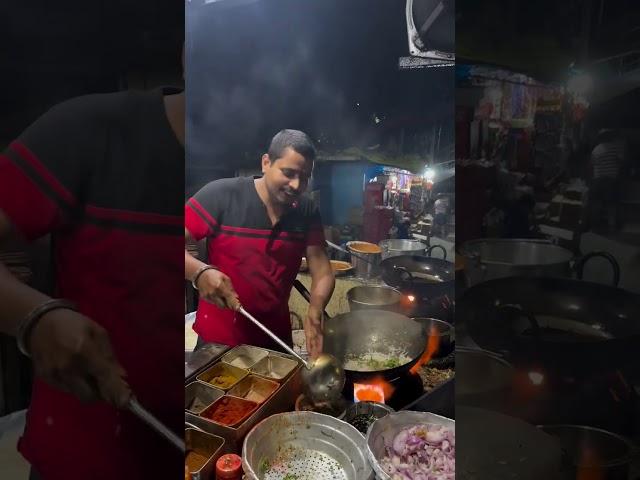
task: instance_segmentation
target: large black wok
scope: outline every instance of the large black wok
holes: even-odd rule
[[[640,350],[640,297],[618,288],[584,281],[555,278],[511,277],[483,282],[466,291],[458,303],[458,320],[464,323],[471,338],[482,348],[497,352],[507,352],[512,360],[540,361],[559,369],[565,366],[577,367],[592,371],[602,368],[617,367],[632,361]]]
[[[347,383],[381,377],[387,380],[392,380],[409,371],[418,361],[426,348],[428,333],[425,327],[419,322],[400,314],[381,310],[359,310],[338,315],[332,318],[325,313],[323,349],[325,353],[331,354],[345,365],[350,358],[366,358],[370,355],[380,356],[390,359],[409,358],[397,367],[372,371],[345,368]],[[302,283],[296,280],[294,285],[304,298],[309,300],[309,293]]]
[[[438,245],[431,247],[428,251],[428,256],[412,255],[403,255],[387,258],[381,262],[382,277],[385,283],[398,289],[405,293],[409,293],[430,298],[437,298],[445,296],[453,297],[455,290],[455,271],[454,264],[446,260],[446,250]],[[445,259],[431,258],[431,251],[436,247],[441,248],[445,253]]]

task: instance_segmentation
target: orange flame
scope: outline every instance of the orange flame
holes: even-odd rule
[[[395,390],[394,386],[390,383],[386,381],[381,377],[376,377],[363,383],[354,383],[354,401],[371,401],[383,403],[392,397]]]
[[[430,361],[435,353],[438,351],[440,342],[440,336],[438,335],[438,331],[436,327],[432,325],[429,334],[425,351],[421,357],[415,365],[411,368],[410,373],[417,374],[420,367],[424,365]]]
[[[417,298],[413,295],[406,295],[401,298],[400,304],[403,309],[407,309],[409,310],[413,309],[416,299]]]
[[[602,467],[599,466],[600,462],[599,456],[594,449],[587,447],[582,450],[580,461],[576,473],[576,480],[603,480],[605,476]]]

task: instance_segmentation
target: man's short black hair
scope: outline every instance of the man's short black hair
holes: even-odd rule
[[[316,149],[310,137],[302,131],[289,129],[284,129],[277,133],[273,138],[269,147],[268,152],[269,157],[272,163],[282,156],[287,148],[291,148],[296,152],[301,155],[308,161],[314,161],[316,157]]]

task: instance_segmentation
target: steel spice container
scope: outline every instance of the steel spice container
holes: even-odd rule
[[[272,376],[273,372],[269,369],[260,369],[260,365],[267,361],[268,357],[263,359],[245,371],[243,378],[224,393],[231,396],[231,390],[236,386],[240,388],[242,379],[247,378],[252,374],[280,383],[278,389],[274,392],[262,403],[240,424],[236,427],[230,427],[217,423],[185,409],[185,422],[190,424],[208,433],[222,437],[225,441],[226,451],[238,451],[241,447],[243,438],[253,426],[263,419],[277,413],[293,409],[295,398],[302,392],[301,364],[292,356],[277,352],[267,350],[269,356],[287,361],[287,363],[282,365],[278,364],[279,368],[277,372],[282,378]],[[217,360],[210,363],[201,375],[207,376],[205,374],[221,362]],[[265,350],[242,345],[234,350],[245,349]]]

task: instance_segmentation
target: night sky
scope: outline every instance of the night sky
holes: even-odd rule
[[[226,10],[212,5],[188,7],[187,26],[188,43],[187,60],[187,85],[191,122],[188,126],[189,168],[195,166],[255,166],[271,137],[282,128],[304,129],[320,142],[320,147],[329,150],[352,146],[367,147],[377,144],[384,146],[404,128],[407,150],[421,151],[422,143],[413,138],[442,125],[441,144],[453,143],[453,68],[410,70],[398,70],[398,58],[408,55],[404,2],[393,0],[309,1],[275,0],[257,2]],[[382,120],[374,123],[374,115]]]

